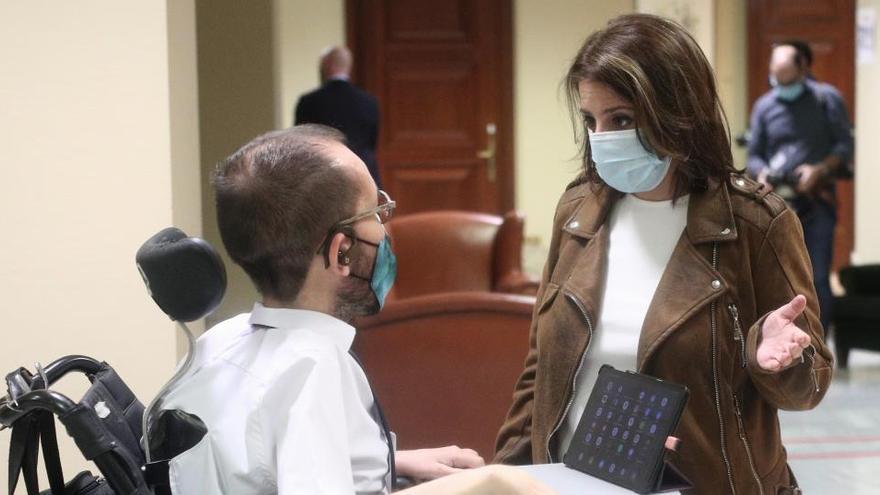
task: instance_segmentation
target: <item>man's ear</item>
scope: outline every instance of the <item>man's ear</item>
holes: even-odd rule
[[[329,247],[329,269],[335,271],[342,276],[348,276],[350,273],[351,258],[349,252],[353,244],[351,240],[347,236],[342,233],[335,233],[331,239]]]

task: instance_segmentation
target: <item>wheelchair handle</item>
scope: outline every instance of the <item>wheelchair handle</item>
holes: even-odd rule
[[[11,427],[14,422],[22,416],[34,410],[45,410],[53,412],[56,415],[66,414],[74,408],[76,404],[64,395],[60,393],[50,390],[41,389],[22,394],[14,403],[7,397],[0,398],[0,425],[7,427]]]
[[[98,361],[93,358],[82,355],[68,355],[54,361],[45,367],[44,371],[49,383],[45,384],[42,383],[43,379],[40,375],[34,375],[32,383],[32,388],[44,388],[51,385],[70,372],[77,371],[87,375],[93,375],[97,373],[104,367],[104,363]]]

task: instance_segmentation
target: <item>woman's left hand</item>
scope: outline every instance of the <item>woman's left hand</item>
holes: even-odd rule
[[[810,346],[811,342],[810,336],[798,327],[793,321],[803,312],[806,306],[806,298],[802,295],[798,295],[788,303],[769,314],[763,323],[761,339],[757,349],[757,361],[760,368],[769,371],[780,371],[786,368],[796,359],[801,357],[804,349]]]

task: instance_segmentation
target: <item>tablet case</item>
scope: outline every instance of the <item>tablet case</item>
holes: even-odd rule
[[[647,375],[619,371],[608,365],[603,365],[563,462],[569,467],[642,494],[686,489],[691,487],[690,482],[665,460],[665,439],[674,433],[688,398],[688,390],[685,386],[663,381]]]

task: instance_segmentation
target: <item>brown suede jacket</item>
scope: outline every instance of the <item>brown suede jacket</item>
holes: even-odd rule
[[[742,175],[732,174],[726,183],[713,183],[706,192],[690,195],[686,226],[661,278],[643,324],[637,354],[638,371],[689,387],[690,397],[676,434],[683,441],[678,451],[668,454],[668,460],[693,482],[697,493],[786,494],[795,483],[788,470],[786,452],[781,441],[777,410],[803,410],[815,407],[825,394],[832,377],[832,357],[823,340],[811,270],[799,220],[782,199]],[[604,222],[619,193],[589,184],[573,184],[562,197],[557,208],[550,252],[537,298],[525,368],[515,388],[512,406],[498,436],[495,462],[514,464],[559,462],[555,435],[573,399],[574,378],[582,365],[602,306],[609,232]],[[807,308],[796,323],[811,336],[813,347],[805,349],[805,357],[777,374],[759,368],[755,358],[764,316],[789,302],[797,293],[807,296]]]

